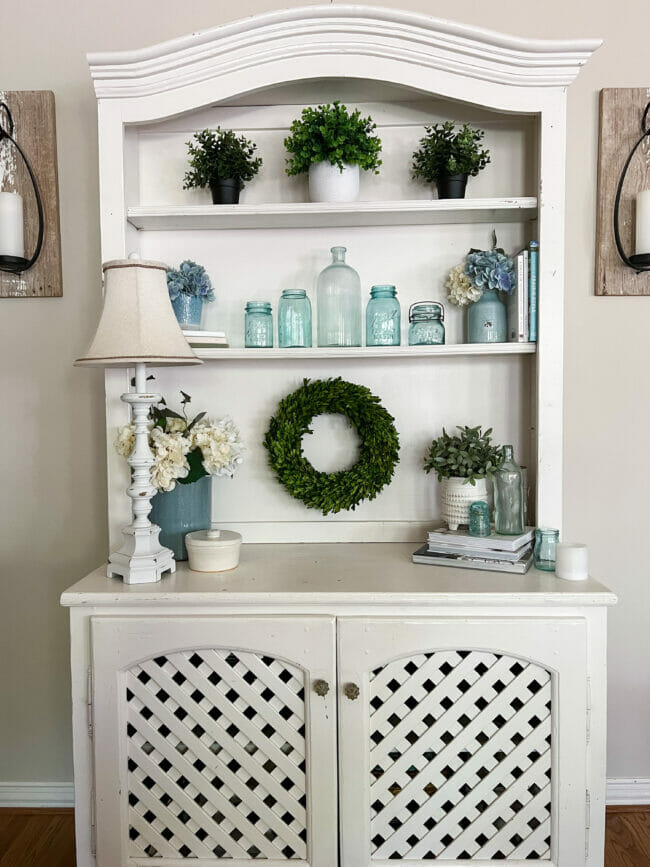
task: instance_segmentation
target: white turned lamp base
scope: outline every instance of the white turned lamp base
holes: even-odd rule
[[[136,365],[135,392],[124,393],[120,398],[131,406],[132,416],[135,429],[135,444],[128,461],[132,471],[131,482],[127,492],[132,501],[133,522],[123,529],[124,542],[120,550],[110,555],[107,570],[107,577],[121,576],[126,584],[158,583],[166,571],[173,573],[176,567],[172,551],[159,543],[160,528],[149,520],[152,498],[157,492],[151,483],[151,469],[155,461],[149,443],[148,419],[150,407],[161,400],[161,395],[146,392],[146,372],[144,362]]]
[[[176,569],[176,564],[171,550],[161,545],[159,539],[160,528],[154,524],[150,524],[149,528],[135,528],[131,526],[123,528],[124,544],[120,550],[110,555],[107,570],[107,577],[121,576],[125,584],[136,584],[153,583],[161,580],[163,574],[168,571],[173,574]]]

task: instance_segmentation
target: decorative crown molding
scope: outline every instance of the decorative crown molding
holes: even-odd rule
[[[598,39],[566,40],[547,40],[525,39],[404,11],[361,6],[326,5],[291,9],[256,16],[138,50],[114,52],[89,53],[88,60],[98,99],[123,99],[155,95],[224,75],[293,58],[353,55],[359,58],[379,57],[452,73],[466,78],[525,87],[567,87],[601,43]]]

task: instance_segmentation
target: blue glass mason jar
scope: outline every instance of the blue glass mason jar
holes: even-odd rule
[[[312,324],[311,303],[304,290],[300,289],[283,290],[278,306],[278,345],[282,348],[307,348],[312,346]]]
[[[499,298],[496,290],[488,289],[478,301],[468,307],[467,318],[468,343],[494,343],[507,342],[507,322],[506,307]]]
[[[400,304],[396,297],[396,289],[394,285],[376,285],[371,288],[370,297],[366,310],[366,346],[399,346],[401,339],[401,315]]]
[[[444,306],[438,302],[416,302],[409,308],[409,326],[408,339],[409,345],[445,345]]]
[[[248,301],[245,308],[245,348],[273,348],[273,322],[270,302],[262,301]]]

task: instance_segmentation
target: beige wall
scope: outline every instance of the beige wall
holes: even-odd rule
[[[101,373],[72,369],[71,360],[82,351],[99,314],[99,230],[95,101],[85,59],[85,51],[135,48],[280,6],[305,5],[284,0],[243,0],[239,3],[208,0],[113,0],[103,3],[68,0],[26,0],[1,17],[13,35],[4,39],[0,59],[0,86],[4,89],[52,89],[56,94],[64,281],[64,298],[43,300],[0,300],[1,491],[0,496],[0,657],[2,661],[0,712],[0,780],[63,781],[72,779],[66,613],[58,608],[59,593],[106,557],[103,407]],[[611,615],[609,777],[650,777],[649,579],[646,530],[649,525],[647,432],[650,427],[650,382],[647,341],[650,330],[650,298],[604,299],[593,297],[593,282],[598,90],[604,86],[650,86],[647,53],[650,12],[647,0],[568,0],[479,2],[475,0],[394,0],[380,5],[397,6],[528,37],[604,37],[605,43],[569,91],[568,202],[565,367],[566,446],[565,535],[589,543],[593,575],[609,584],[622,600]]]

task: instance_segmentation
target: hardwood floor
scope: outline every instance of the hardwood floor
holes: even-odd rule
[[[0,867],[75,867],[73,810],[46,811],[42,810],[22,810],[0,809]],[[605,867],[650,867],[650,806],[640,807],[608,808],[607,820]]]

